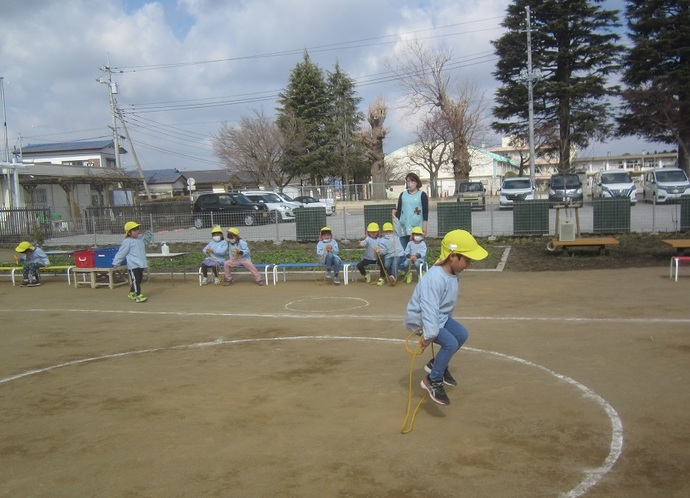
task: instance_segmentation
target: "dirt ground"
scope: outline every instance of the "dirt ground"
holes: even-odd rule
[[[137,305],[126,298],[127,288],[69,288],[60,277],[46,278],[42,288],[13,288],[5,277],[0,283],[0,400],[0,496],[187,497],[191,496],[492,497],[578,496],[599,497],[678,497],[690,495],[690,399],[688,362],[690,353],[689,271],[676,283],[669,279],[666,265],[648,268],[559,272],[466,272],[455,316],[470,328],[470,340],[450,364],[460,386],[448,389],[450,407],[424,401],[409,435],[400,434],[408,402],[408,374],[413,357],[406,352],[401,321],[413,286],[377,287],[360,282],[336,287],[306,277],[288,276],[288,282],[257,288],[245,275],[232,287],[199,287],[194,279],[156,275],[144,288],[150,302]],[[412,362],[412,408],[422,396],[419,385],[430,350]]]

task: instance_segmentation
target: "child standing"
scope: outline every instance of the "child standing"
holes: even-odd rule
[[[44,251],[39,246],[32,246],[28,241],[23,241],[15,249],[15,251],[24,255],[17,260],[24,261],[23,270],[23,278],[21,286],[26,287],[33,287],[41,285],[40,278],[39,269],[46,266],[50,265],[49,259]]]
[[[458,288],[459,274],[469,266],[472,260],[482,260],[488,255],[487,251],[479,245],[471,234],[463,230],[453,230],[445,235],[442,242],[440,257],[417,285],[408,304],[404,325],[409,332],[415,331],[421,333],[420,344],[423,349],[433,342],[441,346],[438,354],[424,367],[428,374],[421,382],[421,386],[428,391],[432,400],[438,404],[447,405],[451,402],[445,392],[444,383],[452,387],[458,384],[447,369],[451,359],[468,338],[468,331],[463,325],[454,320],[452,316],[458,296]]]
[[[425,261],[427,251],[427,247],[424,238],[423,230],[419,227],[414,227],[411,232],[411,238],[405,249],[405,256],[400,263],[400,270],[408,270],[405,279],[408,284],[412,282],[412,277],[411,266],[414,265],[417,271],[418,276],[421,276],[421,268]]]
[[[143,278],[144,271],[147,267],[146,249],[144,240],[140,236],[140,225],[132,220],[123,225],[126,236],[114,258],[112,263],[113,267],[119,267],[126,259],[127,268],[129,273],[131,284],[130,290],[128,297],[138,303],[147,302],[147,298],[143,295],[141,285]]]
[[[331,278],[331,272],[333,272],[333,282],[336,286],[340,284],[339,274],[342,264],[342,262],[338,255],[339,249],[337,242],[333,237],[331,228],[327,227],[323,227],[320,232],[320,241],[317,243],[316,252],[320,262],[326,265],[326,278]]]
[[[385,254],[384,265],[388,275],[390,285],[395,285],[397,281],[399,263],[404,260],[405,253],[398,237],[394,236],[394,228],[392,223],[388,222],[383,224],[383,238],[381,242],[381,251],[383,256]],[[376,285],[383,285],[382,278]]]
[[[247,244],[241,237],[237,228],[229,228],[227,232],[227,238],[229,250],[229,259],[224,262],[225,286],[232,286],[234,282],[230,269],[239,266],[244,266],[252,275],[257,285],[262,286],[264,285],[263,279],[250,259],[250,250]]]
[[[377,256],[380,250],[379,231],[379,226],[376,222],[372,222],[367,226],[365,239],[359,242],[360,247],[365,248],[362,259],[356,266],[362,276],[364,276],[367,283],[370,283],[371,279],[370,275],[366,271],[366,267],[369,265],[378,263],[381,279],[383,275],[383,268]]]
[[[202,253],[206,256],[201,264],[202,278],[201,285],[208,285],[208,270],[211,269],[214,276],[214,285],[219,285],[220,281],[218,268],[222,268],[227,258],[229,249],[228,242],[224,240],[222,227],[216,225],[211,231],[212,240],[202,249]]]

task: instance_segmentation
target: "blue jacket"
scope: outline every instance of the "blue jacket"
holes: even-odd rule
[[[332,255],[338,255],[339,251],[339,247],[337,242],[333,237],[329,242],[325,242],[321,240],[317,244],[316,251],[317,257],[318,255],[320,261],[323,262],[327,253],[326,246],[330,244],[332,249]]]
[[[229,246],[228,242],[225,240],[215,241],[211,240],[202,250],[202,252],[206,258],[210,259],[221,266],[223,265],[228,256]],[[210,253],[206,252],[211,249]]]
[[[440,265],[433,265],[418,283],[408,304],[406,315],[403,323],[406,329],[411,332],[421,327],[425,339],[434,339],[453,312],[457,301],[459,286],[459,275],[449,275]]]
[[[49,259],[44,251],[38,246],[34,246],[34,250],[26,252],[24,257],[19,260],[28,263],[37,263],[42,266],[46,266],[50,265]]]
[[[142,268],[147,268],[146,247],[143,239],[139,237],[135,238],[130,237],[126,237],[121,244],[120,247],[113,260],[113,266],[120,266],[126,258],[127,269]]]
[[[250,259],[250,250],[247,243],[243,239],[239,239],[234,243],[228,242],[229,252],[229,257],[234,258],[238,260],[246,259]]]

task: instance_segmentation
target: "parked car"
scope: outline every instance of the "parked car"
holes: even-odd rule
[[[482,182],[478,181],[465,181],[460,184],[457,195],[457,203],[470,203],[472,209],[477,209],[486,210],[486,190]]]
[[[529,177],[510,177],[509,178],[505,178],[499,191],[499,209],[508,209],[512,208],[515,201],[534,200],[535,192],[535,187]]]
[[[579,176],[574,173],[559,173],[551,176],[549,183],[549,203],[550,207],[557,205],[583,206],[584,202],[582,183]]]
[[[645,202],[664,203],[678,201],[681,196],[690,194],[690,182],[684,170],[677,168],[658,168],[646,172],[644,177],[643,198]]]
[[[288,195],[283,192],[278,191],[273,193],[280,198],[283,203],[289,206],[294,210],[295,208],[302,207],[302,203],[298,202],[297,202]]]
[[[285,202],[273,192],[258,190],[260,191],[242,191],[241,193],[247,197],[250,201],[263,204],[274,214],[273,219],[275,221],[294,221],[295,217],[292,206],[289,205]]]
[[[306,207],[323,207],[326,211],[326,215],[329,216],[335,213],[335,205],[322,202],[315,198],[310,196],[300,196],[293,199],[298,202],[299,202]]]
[[[637,201],[636,187],[630,175],[627,171],[620,170],[616,171],[599,171],[595,176],[592,194],[593,198],[628,198],[631,204],[635,205]]]
[[[194,219],[194,227],[199,228],[210,227],[215,225],[236,226],[251,226],[262,223],[270,222],[270,212],[266,205],[251,202],[245,195],[237,193],[215,193],[213,194],[202,194],[196,200],[193,207]]]

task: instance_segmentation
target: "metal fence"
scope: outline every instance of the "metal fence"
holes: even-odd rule
[[[477,237],[520,236],[548,236],[556,233],[556,220],[570,219],[577,225],[581,234],[610,234],[634,232],[670,233],[690,231],[690,196],[675,204],[663,205],[639,203],[634,206],[621,206],[620,202],[609,204],[598,199],[593,202],[589,201],[581,208],[549,208],[542,199],[524,209],[500,210],[495,197],[487,200],[486,210],[468,210],[468,206],[459,204],[457,209],[447,201],[431,201],[428,225],[428,237],[439,237],[452,228],[467,228]],[[0,243],[12,243],[22,240],[29,240],[49,246],[108,246],[120,243],[124,235],[123,228],[125,221],[134,220],[141,224],[142,230],[152,243],[201,243],[210,240],[210,229],[195,227],[195,217],[184,203],[176,207],[160,204],[154,209],[141,207],[105,208],[87,210],[83,217],[75,221],[52,220],[49,210],[0,210]],[[236,225],[244,239],[257,241],[315,241],[322,227],[328,225],[338,240],[358,240],[363,238],[368,214],[367,209],[371,212],[381,211],[384,220],[388,218],[392,204],[388,202],[340,202],[336,204],[336,212],[330,216],[318,208],[297,208],[295,221],[287,222],[275,221],[267,224],[251,226]],[[226,231],[229,226],[214,218],[211,224],[220,224]]]

